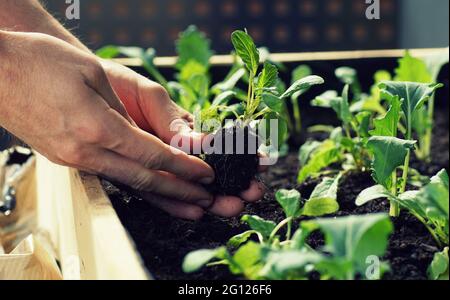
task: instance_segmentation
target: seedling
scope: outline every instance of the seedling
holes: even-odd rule
[[[365,190],[356,198],[356,205],[363,205],[375,199],[386,198],[400,206],[406,209],[420,221],[424,224],[436,241],[441,246],[448,245],[449,239],[449,181],[447,172],[443,169],[437,175],[430,179],[430,183],[424,187],[419,191],[407,191],[397,195],[390,191],[384,185],[376,185]]]
[[[359,276],[364,277],[367,267],[366,261],[368,256],[382,256],[387,246],[387,240],[392,228],[389,218],[384,214],[380,214],[324,219],[318,219],[300,222],[298,229],[291,236],[291,227],[293,222],[303,215],[316,216],[333,213],[338,209],[336,201],[336,191],[339,177],[334,179],[328,178],[316,187],[309,200],[301,202],[301,195],[295,190],[281,190],[276,193],[276,199],[283,208],[286,218],[278,224],[263,219],[257,216],[243,216],[242,221],[248,224],[250,230],[229,239],[228,245],[214,249],[193,251],[186,256],[183,263],[183,270],[188,273],[196,271],[206,265],[226,265],[233,274],[242,275],[249,279],[307,279],[312,272],[318,272],[322,279],[353,279]],[[307,239],[315,230],[320,230],[325,236],[325,246],[321,249],[314,249],[307,244]],[[386,264],[380,262],[379,279],[387,268]],[[287,226],[285,238],[280,235],[281,230]],[[254,235],[257,240],[251,239]]]
[[[144,68],[150,77],[162,85],[168,92],[172,100],[191,113],[208,107],[213,103],[215,104],[224,102],[224,98],[236,96],[231,92],[244,74],[242,69],[233,67],[225,80],[212,86],[210,71],[210,59],[213,53],[210,46],[210,41],[194,26],[189,26],[185,31],[181,33],[175,45],[178,58],[174,67],[176,71],[175,77],[176,81],[171,81],[166,78],[155,65],[154,61],[156,56],[156,51],[152,48],[146,50],[136,47],[107,46],[100,49],[95,53],[102,58],[112,58],[122,55],[128,57],[140,59]]]
[[[263,142],[276,150],[284,141],[287,134],[287,124],[284,115],[284,101],[296,93],[299,93],[315,85],[324,83],[323,79],[317,76],[307,76],[295,82],[283,93],[279,94],[277,89],[278,77],[278,68],[269,62],[265,62],[260,72],[260,53],[250,36],[245,31],[234,31],[231,38],[237,56],[241,59],[245,69],[245,77],[248,77],[248,87],[245,99],[237,103],[237,107],[233,111],[236,119],[232,127],[219,130],[213,134],[219,133],[215,141],[219,138],[225,141],[227,135],[232,137],[243,130],[245,138],[255,133],[252,128],[258,128],[268,132]],[[245,152],[244,155],[228,154],[205,154],[205,161],[212,166],[216,173],[216,181],[210,188],[214,193],[237,194],[247,189],[257,170],[258,160],[257,154]],[[218,114],[222,111],[229,111],[229,102],[234,98],[226,96],[222,101],[218,101],[202,111],[202,117],[214,118],[223,121]],[[277,120],[278,129],[276,132],[270,127],[272,120]]]
[[[410,52],[406,52],[404,57],[399,60],[399,65],[395,72],[394,81],[404,81],[429,84],[436,83],[441,69],[444,65],[448,63],[449,59],[448,48],[446,51],[428,56],[423,59],[410,56]],[[418,139],[418,146],[416,150],[416,156],[420,159],[429,161],[431,153],[432,132],[434,124],[435,95],[433,94],[425,104],[413,112],[412,129],[417,135]]]
[[[322,175],[324,169],[335,163],[341,163],[341,169],[331,171],[336,172],[354,170],[363,171],[368,167],[369,156],[365,148],[365,143],[369,134],[370,119],[372,115],[369,111],[364,111],[354,114],[350,108],[349,93],[350,85],[346,84],[340,97],[335,91],[328,91],[316,97],[312,102],[313,105],[320,107],[330,108],[334,110],[338,118],[342,123],[341,127],[328,129],[328,126],[315,126],[315,128],[330,130],[329,138],[322,142],[313,141],[305,143],[300,149],[299,155],[301,167],[298,176],[298,182],[302,183],[308,178],[313,178]]]

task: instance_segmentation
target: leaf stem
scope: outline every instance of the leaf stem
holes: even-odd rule
[[[269,237],[269,242],[272,241],[275,236],[279,230],[290,222],[291,222],[293,218],[292,217],[288,217],[282,221],[274,228]]]
[[[390,213],[389,211],[390,216],[394,217],[398,217],[400,214],[400,207],[398,203],[394,201],[390,201]],[[392,174],[392,186],[391,191],[395,198],[397,195],[398,190],[397,185],[397,174],[395,169],[394,172]]]
[[[300,135],[302,126],[301,121],[301,115],[298,98],[292,98],[293,112],[295,122],[294,127],[295,133]]]
[[[429,100],[428,105],[428,121],[429,123],[426,129],[426,131],[424,139],[424,145],[422,151],[423,157],[425,160],[429,160],[431,151],[432,135],[434,124],[434,115],[435,99],[435,95],[432,95]]]
[[[249,118],[251,116],[252,102],[252,92],[253,86],[254,76],[252,72],[250,72],[249,76],[249,80],[247,96],[247,102],[245,114],[245,119]]]
[[[406,187],[408,178],[409,167],[410,161],[411,151],[412,150],[408,149],[403,168],[402,180],[401,187],[399,193],[400,194],[404,193],[406,191]]]

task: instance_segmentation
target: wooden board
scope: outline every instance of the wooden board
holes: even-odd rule
[[[60,263],[64,279],[150,279],[151,277],[145,269],[132,241],[117,216],[97,177],[81,173],[74,169],[57,165],[38,155],[36,165],[36,172],[38,204],[38,223],[41,230],[45,231],[50,239]]]
[[[360,59],[379,58],[392,58],[404,56],[405,49],[391,49],[389,50],[376,50],[354,51],[317,52],[291,53],[275,53],[270,55],[270,59],[275,62],[281,62],[285,63],[292,62],[302,62],[315,61],[338,60]],[[232,55],[216,55],[211,58],[211,65],[230,65],[235,61]],[[413,56],[423,56],[444,51],[449,48],[425,48],[423,49],[411,49],[410,51]],[[156,57],[154,60],[154,64],[159,67],[169,67],[174,65],[177,61],[177,57]],[[141,59],[135,58],[118,58],[113,61],[132,67],[139,67],[143,65]]]

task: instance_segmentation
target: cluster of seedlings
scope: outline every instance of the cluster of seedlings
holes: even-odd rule
[[[328,136],[323,140],[309,140],[299,148],[298,185],[312,178],[319,182],[307,200],[296,190],[278,190],[274,196],[286,215],[279,224],[255,215],[244,215],[241,219],[250,229],[233,237],[223,247],[193,251],[186,256],[182,267],[185,272],[194,272],[207,265],[226,265],[231,273],[249,279],[305,279],[312,278],[331,279],[380,279],[389,268],[389,263],[377,260],[384,256],[390,235],[394,230],[392,221],[403,209],[418,219],[427,228],[442,252],[437,252],[428,270],[429,279],[448,279],[449,178],[445,168],[429,179],[410,167],[411,156],[430,162],[436,91],[444,85],[436,83],[440,69],[448,62],[448,52],[421,59],[407,53],[400,61],[394,75],[382,69],[375,74],[373,86],[367,94],[362,89],[355,69],[347,67],[336,68],[335,74],[344,86],[342,91],[326,91],[312,100],[311,105],[333,109],[340,122],[340,126],[316,125],[306,130]],[[177,42],[178,59],[176,81],[167,81],[153,63],[156,51],[137,48],[108,46],[99,51],[98,55],[109,58],[119,55],[142,58],[144,67],[153,78],[165,87],[174,101],[203,120],[215,119],[223,128],[198,127],[194,129],[213,134],[220,138],[243,130],[246,135],[259,135],[262,127],[267,137],[259,148],[275,150],[272,155],[285,155],[288,138],[297,136],[303,131],[300,107],[300,97],[313,86],[323,84],[325,80],[313,74],[308,66],[302,65],[293,71],[291,86],[287,88],[277,73],[283,65],[271,61],[267,49],[256,47],[251,37],[245,31],[237,31],[232,34],[235,61],[224,80],[213,85],[210,72],[210,59],[212,55],[209,42],[195,27],[188,27]],[[259,161],[257,153],[225,154],[204,153],[200,156],[215,169],[217,178],[215,183],[207,188],[217,194],[238,194],[247,188],[256,175]],[[354,201],[359,207],[377,199],[386,198],[390,203],[389,214],[383,212],[334,218],[324,217],[340,210],[337,195],[341,180],[350,172],[371,172],[375,185],[362,191]],[[308,238],[316,233],[324,236],[324,244],[320,246],[308,245]],[[274,119],[278,121],[277,132],[273,132],[268,124]],[[291,113],[288,109],[288,101],[293,108]],[[227,124],[226,119],[233,119],[233,123]]]

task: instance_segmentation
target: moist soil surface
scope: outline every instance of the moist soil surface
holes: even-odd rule
[[[223,267],[218,266],[204,269],[196,273],[184,274],[181,269],[182,261],[187,252],[203,248],[214,248],[225,244],[229,238],[248,229],[245,225],[240,224],[239,217],[228,219],[208,215],[198,222],[185,221],[174,218],[123,190],[117,188],[108,182],[104,181],[105,188],[122,222],[133,238],[147,268],[156,279],[203,279],[207,280],[222,279],[236,279]],[[406,279],[411,280],[427,279],[426,270],[438,248],[431,236],[422,224],[403,210],[400,217],[393,220],[395,230],[391,237],[386,255],[384,259],[390,263],[391,271],[385,275],[383,279],[396,280]],[[283,158],[267,172],[260,177],[269,190],[261,201],[247,204],[244,213],[258,215],[263,218],[280,222],[283,218],[283,213],[274,198],[274,192],[281,188],[297,188],[306,199],[319,180],[310,180],[300,185],[296,184],[298,163],[296,151]],[[358,194],[364,189],[373,185],[374,183],[369,173],[349,173],[341,182],[338,194],[340,209],[334,216],[344,216],[354,214],[363,214],[389,211],[388,201],[374,201],[362,207],[355,206],[354,202]],[[449,169],[449,138],[448,107],[437,111],[432,150],[432,163],[422,163],[413,157],[412,166],[424,175],[431,176],[443,168]],[[313,248],[323,244],[323,238],[319,234],[311,236],[309,243]]]

